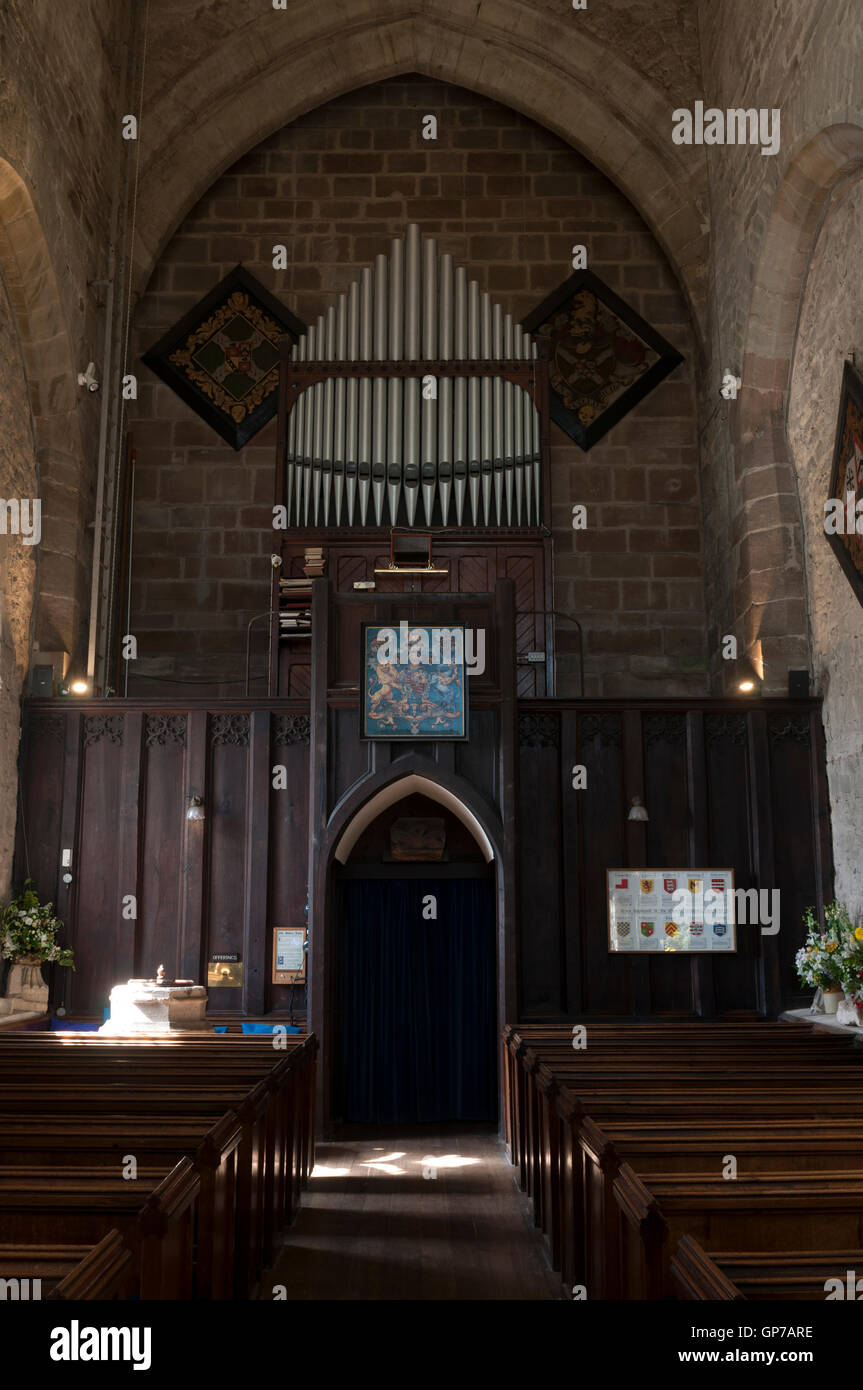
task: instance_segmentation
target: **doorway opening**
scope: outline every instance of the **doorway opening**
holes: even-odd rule
[[[460,1122],[486,1124],[497,1120],[497,1058],[496,919],[493,868],[469,830],[452,812],[423,795],[412,794],[385,809],[359,836],[348,863],[334,870],[336,992],[333,1104],[334,1118],[346,1124],[387,1125]],[[407,825],[420,840],[413,863],[400,835]],[[429,852],[424,826],[439,849],[442,840],[446,849],[437,860],[422,859]],[[401,844],[403,859],[388,852]]]

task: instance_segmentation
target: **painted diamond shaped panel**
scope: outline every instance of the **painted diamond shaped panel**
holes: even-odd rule
[[[586,452],[684,360],[679,352],[591,271],[580,271],[571,276],[522,322],[525,329],[535,335],[541,354],[549,359],[550,412],[553,420]]]
[[[276,412],[278,384],[279,340],[286,336],[292,344],[305,330],[305,325],[273,296],[243,267],[237,266],[145,355],[142,360],[237,451],[242,448]]]

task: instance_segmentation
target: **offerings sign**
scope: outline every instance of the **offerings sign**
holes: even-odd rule
[[[674,869],[624,869],[607,871],[608,927],[608,950],[613,953],[736,953],[734,874],[732,869]]]

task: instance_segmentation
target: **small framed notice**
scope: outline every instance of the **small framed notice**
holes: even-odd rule
[[[734,872],[730,869],[673,869],[619,869],[607,871],[608,931],[608,949],[610,953],[736,953]]]
[[[297,928],[276,928],[274,933],[273,952],[273,967],[272,982],[278,984],[304,983],[306,979],[306,955],[304,949],[306,936],[304,927]]]

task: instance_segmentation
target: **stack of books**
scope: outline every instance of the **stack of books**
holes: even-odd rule
[[[281,635],[295,635],[311,632],[311,588],[308,578],[293,579],[279,578],[279,622]]]

